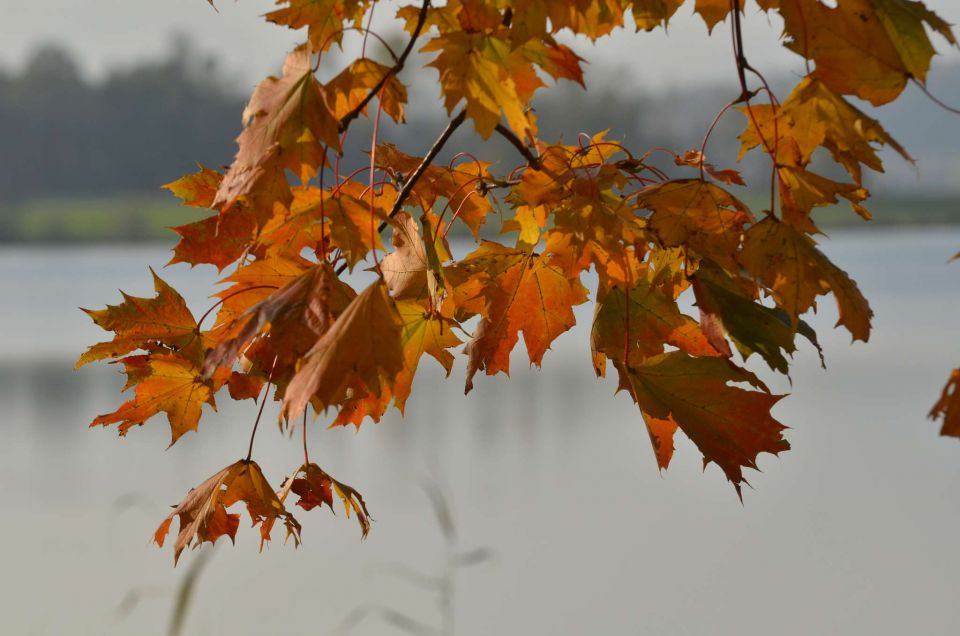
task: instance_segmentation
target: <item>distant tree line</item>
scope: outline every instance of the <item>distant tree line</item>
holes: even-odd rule
[[[240,116],[245,100],[236,83],[227,80],[214,58],[201,54],[184,38],[175,38],[168,54],[163,59],[143,62],[111,71],[99,82],[85,78],[71,54],[59,45],[47,45],[37,49],[19,72],[0,71],[0,202],[11,203],[42,197],[114,195],[118,193],[157,192],[160,185],[190,171],[198,160],[213,167],[228,163],[235,150],[232,140],[241,128]]]
[[[174,36],[169,52],[161,59],[144,61],[110,71],[97,82],[86,77],[70,52],[56,43],[37,48],[20,70],[0,72],[0,206],[41,198],[108,196],[159,192],[159,186],[195,169],[197,161],[214,168],[229,164],[236,150],[233,140],[241,129],[241,114],[251,87],[225,73],[214,57],[199,51],[188,38]],[[599,127],[610,128],[609,138],[622,139],[634,150],[654,145],[692,147],[703,133],[676,126],[676,108],[661,108],[665,98],[584,91],[574,84],[567,83],[535,104],[553,124],[546,136],[574,141],[579,130],[570,127],[590,122],[592,113]],[[383,133],[384,139],[417,147],[418,140],[432,140],[439,106],[435,100],[412,94],[408,116],[412,125]],[[364,164],[369,138],[362,124],[347,142],[343,170]],[[689,101],[694,115],[709,118],[713,102],[723,98]],[[514,151],[504,145],[501,155],[505,165],[514,159]],[[481,141],[465,139],[460,144],[472,147]],[[581,131],[592,134],[600,130],[595,126]]]
[[[164,196],[159,186],[194,170],[197,162],[216,169],[230,163],[237,148],[233,140],[241,130],[241,113],[254,83],[226,73],[215,57],[202,52],[186,37],[174,37],[165,56],[117,67],[94,81],[84,74],[74,56],[60,44],[39,46],[18,71],[0,69],[0,240],[73,240],[77,238],[166,238],[164,227],[187,221],[173,214],[176,199]],[[706,121],[731,97],[714,83],[626,95],[616,84],[608,91],[586,91],[567,81],[533,104],[545,125],[541,138],[576,143],[579,132],[591,135],[609,127],[608,139],[622,140],[635,152],[663,146],[680,152],[701,145],[704,129],[685,122]],[[924,191],[957,190],[956,117],[930,108],[923,95],[906,95],[902,107],[886,114],[890,130],[919,157],[926,179]],[[445,116],[429,82],[421,81],[433,71],[420,71],[423,60],[414,60],[404,77],[411,83],[408,127],[384,124],[379,138],[422,154],[438,133],[435,122]],[[745,123],[741,114],[730,113],[720,122],[706,155],[723,167],[738,167],[749,182],[769,179],[769,163],[758,155],[738,165],[736,136]],[[458,148],[474,151],[484,144],[483,154],[495,161],[494,171],[506,173],[516,164],[516,152],[496,136],[485,142],[458,130]],[[344,175],[368,162],[370,122],[360,121],[351,131],[340,167]],[[888,183],[914,191],[920,186],[914,170],[891,160]],[[943,81],[943,98],[960,103],[959,82]],[[929,119],[938,135],[919,134],[916,127]],[[945,79],[960,77],[960,68],[944,68]],[[323,65],[320,73],[325,79],[340,69]],[[914,116],[920,100],[926,111],[922,122]],[[601,75],[586,78],[605,86]],[[777,89],[787,78],[771,78]],[[669,163],[668,155],[656,155]]]

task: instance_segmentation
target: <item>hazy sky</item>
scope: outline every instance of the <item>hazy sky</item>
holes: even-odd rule
[[[0,0],[0,65],[19,66],[31,49],[44,42],[62,42],[78,54],[82,68],[95,76],[110,67],[161,54],[169,44],[171,34],[178,31],[191,35],[202,50],[217,53],[231,71],[251,83],[269,73],[276,72],[284,51],[297,42],[299,33],[265,23],[259,16],[272,8],[272,0],[219,0],[217,13],[203,0],[7,0]],[[631,29],[603,41],[596,50],[585,44],[575,49],[592,63],[591,69],[614,70],[632,83],[659,87],[721,77],[732,72],[728,25],[719,25],[710,39],[700,18],[692,15],[692,0],[679,10],[670,27],[670,31],[634,34]],[[779,21],[770,21],[752,2],[747,5],[746,29],[748,55],[760,69],[800,68],[797,57],[778,46]],[[960,7],[955,0],[927,0],[926,4],[952,23],[960,22]],[[389,3],[380,9],[380,17],[389,19],[398,3]],[[935,44],[942,52],[947,48],[942,39]]]

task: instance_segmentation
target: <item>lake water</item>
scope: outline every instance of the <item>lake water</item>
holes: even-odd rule
[[[434,362],[425,360],[404,420],[393,416],[360,430],[311,428],[311,458],[364,493],[376,522],[363,543],[354,522],[321,510],[300,513],[305,544],[296,550],[279,539],[258,555],[256,534],[242,522],[235,547],[219,545],[199,579],[185,634],[333,633],[356,608],[389,607],[439,628],[438,596],[394,572],[400,564],[431,574],[442,572],[448,548],[424,489],[425,480],[441,484],[453,511],[460,548],[488,547],[495,559],[459,571],[453,598],[456,634],[891,634],[956,634],[960,628],[960,442],[938,437],[936,424],[924,419],[950,369],[960,363],[960,266],[945,263],[960,247],[960,230],[836,232],[824,249],[859,282],[877,314],[873,339],[851,346],[846,332],[832,329],[837,313],[829,297],[813,320],[828,358],[825,372],[811,347],[801,346],[790,383],[763,372],[776,390],[791,393],[773,411],[787,425],[792,452],[763,457],[741,504],[715,465],[704,471],[693,445],[680,434],[671,470],[659,474],[639,413],[625,395],[614,395],[614,381],[593,378],[586,339],[590,310],[579,311],[580,326],[559,339],[540,370],[527,368],[519,348],[512,379],[482,377],[469,397],[462,397],[463,359],[446,383]],[[167,451],[168,425],[159,417],[120,440],[113,429],[86,429],[90,419],[117,406],[122,377],[105,365],[71,369],[79,352],[102,335],[76,307],[118,302],[117,287],[141,296],[151,292],[147,265],[161,266],[168,258],[163,248],[139,247],[38,249],[4,248],[0,253],[0,398],[3,426],[0,459],[4,523],[0,524],[0,614],[5,634],[164,634],[176,588],[198,553],[186,553],[174,570],[171,551],[150,545],[151,531],[190,487],[244,454],[255,408],[223,399],[219,414],[206,413],[199,430]],[[267,415],[254,455],[276,483],[300,463],[299,443],[278,433]],[[185,293],[196,313],[205,309],[213,273],[179,266],[161,273]],[[349,632],[359,634],[403,633],[373,617]]]

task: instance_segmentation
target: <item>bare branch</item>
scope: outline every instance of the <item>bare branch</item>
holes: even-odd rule
[[[463,109],[451,120],[417,167],[406,179],[387,217],[392,218],[400,211],[415,185],[431,164],[456,129],[465,121],[467,110]],[[377,230],[381,235],[388,225],[388,221],[382,221]],[[339,275],[348,267],[345,262],[335,271]]]
[[[530,168],[536,170],[540,170],[541,166],[539,157],[533,154],[530,148],[525,145],[512,131],[501,123],[496,126],[495,130],[515,147],[526,160]]]

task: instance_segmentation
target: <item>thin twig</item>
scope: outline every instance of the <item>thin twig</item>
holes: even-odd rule
[[[911,78],[913,82],[930,100],[943,109],[949,112],[960,115],[960,109],[955,108],[948,105],[933,95],[924,84],[914,78]]]
[[[419,13],[417,23],[407,45],[396,62],[358,104],[341,119],[338,126],[338,132],[344,132],[352,121],[364,110],[366,106],[374,97],[378,95],[390,77],[395,76],[401,72],[407,59],[413,50],[415,43],[422,31],[430,5],[430,0],[424,0]]]
[[[700,149],[699,178],[704,181],[704,167],[706,148],[710,137],[719,121],[728,110],[734,106],[744,101],[742,94],[728,103],[717,113],[703,139]]]
[[[535,170],[540,170],[541,165],[539,157],[533,154],[530,148],[525,145],[516,135],[515,133],[501,123],[498,123],[495,130],[498,133],[513,145],[527,161],[529,167]]]
[[[405,181],[387,217],[392,218],[396,216],[402,208],[417,182],[426,171],[456,129],[465,121],[467,110],[463,109],[451,120],[417,167]],[[389,224],[385,219],[376,231],[381,234]],[[348,264],[344,263],[335,271],[338,275],[346,270]]]
[[[778,160],[779,126],[777,117],[778,103],[762,74],[750,65],[745,56],[742,34],[742,27],[740,13],[740,0],[730,0],[733,15],[732,26],[733,45],[738,76],[741,88],[741,98],[745,105],[748,116],[759,137],[766,152],[770,155],[772,162],[770,185],[770,207],[769,214],[773,214],[776,204],[777,177],[779,168]],[[754,114],[750,101],[753,95],[748,88],[746,80],[746,73],[747,69],[757,75],[763,84],[771,100],[774,144],[771,148]]]

